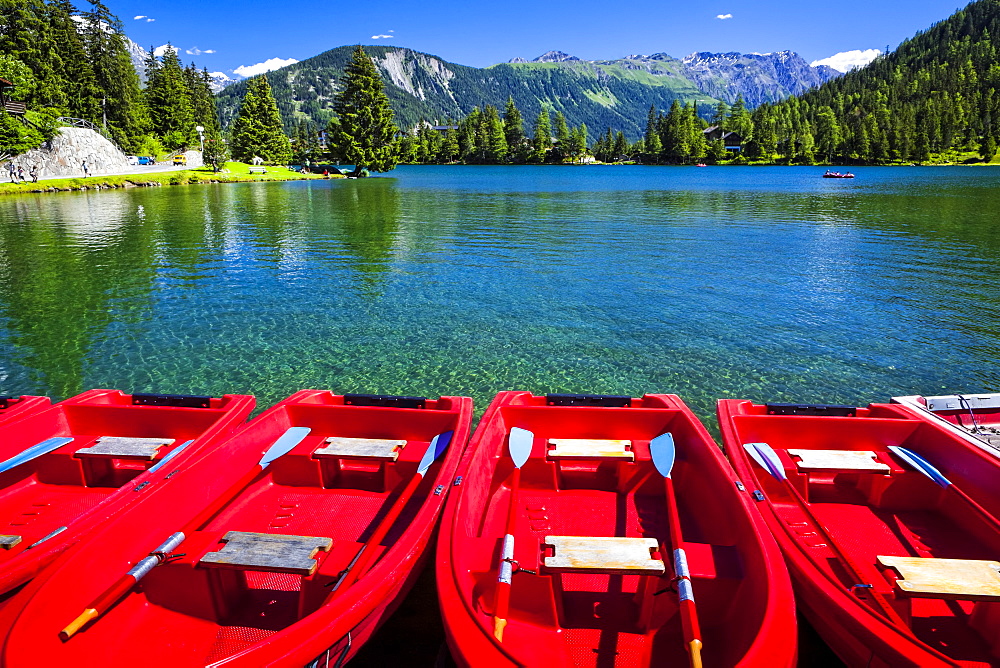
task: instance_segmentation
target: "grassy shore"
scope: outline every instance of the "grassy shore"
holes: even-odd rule
[[[249,174],[250,165],[230,161],[220,173],[212,172],[211,166],[187,170],[108,176],[76,177],[43,180],[37,183],[0,183],[0,195],[84,190],[196,184],[201,183],[224,183],[321,179],[327,178],[320,174],[302,174],[283,167],[268,166],[265,174]],[[345,178],[340,174],[332,174],[329,178]]]

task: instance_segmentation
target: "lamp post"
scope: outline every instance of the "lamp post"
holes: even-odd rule
[[[195,128],[198,133],[201,147],[201,152],[204,153],[204,142],[203,133],[205,129],[203,126],[199,125]]]

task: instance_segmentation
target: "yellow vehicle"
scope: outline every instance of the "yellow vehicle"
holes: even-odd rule
[[[185,154],[179,154],[173,157],[173,165],[187,165],[187,158]]]

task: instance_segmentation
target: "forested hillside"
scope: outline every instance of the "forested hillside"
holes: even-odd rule
[[[864,68],[844,75],[800,96],[775,105],[761,105],[753,114],[752,152],[758,156],[781,154],[793,160],[878,163],[895,160],[925,162],[935,155],[946,158],[949,151],[958,159],[963,152],[977,152],[988,161],[995,155],[1000,133],[1000,66],[995,35],[1000,37],[1000,0],[977,0],[947,19],[901,44],[895,52],[881,57]]]
[[[443,124],[463,118],[477,107],[481,109],[488,105],[501,108],[511,96],[526,119],[536,118],[545,104],[552,112],[562,112],[570,125],[586,124],[592,127],[617,127],[633,138],[642,135],[648,107],[669,108],[673,101],[692,102],[699,99],[707,112],[717,101],[702,93],[688,80],[682,77],[640,75],[622,70],[620,77],[584,61],[569,67],[557,63],[527,67],[516,64],[504,64],[482,69],[445,62],[433,56],[401,48],[373,46],[365,48],[383,75],[398,126],[412,127],[422,120]],[[333,98],[339,88],[338,81],[350,56],[352,47],[340,47],[267,75],[289,134],[298,121],[306,118],[323,127],[332,116]],[[217,96],[223,125],[229,125],[247,88],[245,81],[228,87]]]

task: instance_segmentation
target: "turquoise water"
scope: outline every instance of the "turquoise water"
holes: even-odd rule
[[[716,398],[865,404],[899,394],[996,390],[1000,384],[1000,239],[995,231],[1000,202],[1000,170],[989,168],[860,168],[854,180],[821,179],[822,168],[520,167],[447,167],[405,167],[369,180],[209,185],[10,197],[0,200],[0,394],[46,394],[60,399],[91,387],[196,394],[254,393],[263,407],[307,386],[343,392],[473,396],[480,412],[499,389],[625,394],[678,393],[710,424]]]

